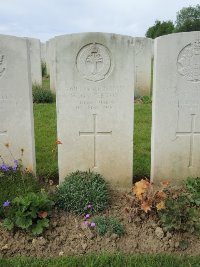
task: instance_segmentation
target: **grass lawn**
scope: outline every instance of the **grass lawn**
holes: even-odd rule
[[[200,257],[179,257],[159,255],[155,256],[148,256],[144,255],[136,256],[130,256],[132,255],[126,256],[121,254],[111,255],[106,255],[100,254],[102,255],[94,255],[78,257],[62,257],[55,259],[27,259],[29,258],[0,259],[0,266],[5,267],[112,267],[135,267],[195,267],[200,267]]]
[[[51,104],[34,104],[35,133],[36,150],[37,172],[39,176],[53,177],[58,177],[57,152],[55,151],[56,147],[55,143],[57,138],[56,135],[56,107],[55,103]],[[149,176],[150,172],[150,146],[151,124],[151,104],[135,104],[134,141],[134,163],[133,167],[134,171],[134,177],[138,177]]]
[[[47,178],[54,177],[58,177],[58,169],[56,143],[57,136],[56,131],[56,107],[55,103],[51,104],[34,104],[34,114],[35,134],[36,156],[37,171],[37,175],[41,177],[41,176]]]

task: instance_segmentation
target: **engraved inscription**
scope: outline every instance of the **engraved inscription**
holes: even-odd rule
[[[5,55],[3,55],[3,54],[0,50],[0,79],[2,77],[5,72],[6,68],[5,67]]]
[[[79,72],[82,76],[84,78],[87,80],[94,81],[94,82],[99,81],[104,79],[110,74],[111,70],[111,60],[110,53],[108,49],[108,48],[101,44],[97,43],[92,43],[94,44],[89,44],[83,47],[78,53],[76,60],[76,65]]]
[[[189,44],[182,49],[178,56],[177,63],[177,69],[180,75],[182,75],[186,80],[194,82],[199,82],[200,80],[200,42],[198,39],[196,42]]]
[[[97,114],[93,114],[93,131],[91,131],[83,132],[79,131],[79,136],[92,136],[93,138],[93,146],[94,148],[93,153],[94,159],[93,166],[96,167],[97,167],[97,150],[96,148],[97,136],[108,135],[112,135],[112,131],[107,132],[105,131],[97,131]]]
[[[92,110],[96,111],[103,110],[111,110],[116,103],[117,99],[118,99],[119,91],[123,90],[123,86],[119,86],[112,88],[102,86],[86,87],[73,86],[66,89],[66,93],[67,97],[71,98],[72,100],[70,101],[74,106],[76,110],[80,110],[82,111],[86,109],[87,110]]]
[[[189,160],[188,167],[192,167],[193,163],[193,158],[194,142],[194,136],[199,135],[200,135],[200,132],[196,131],[195,130],[195,124],[196,118],[196,114],[191,114],[191,120],[190,131],[186,132],[182,131],[184,132],[178,131],[176,133],[176,137],[180,137],[189,136],[190,138],[190,145],[189,156]]]

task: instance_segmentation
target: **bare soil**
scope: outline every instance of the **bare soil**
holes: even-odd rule
[[[103,252],[111,253],[118,252],[122,252],[126,254],[134,254],[138,253],[153,254],[162,253],[184,255],[199,255],[200,251],[200,240],[199,236],[188,234],[173,234],[164,232],[155,220],[151,219],[142,221],[140,220],[130,221],[125,210],[127,206],[127,198],[125,193],[114,191],[112,191],[111,196],[110,208],[101,215],[116,216],[126,228],[126,234],[120,238],[114,234],[110,236],[99,237],[94,230],[86,227],[83,222],[85,217],[81,216],[77,216],[60,211],[56,209],[51,213],[50,225],[49,229],[40,237],[31,236],[22,231],[18,231],[14,233],[8,232],[2,228],[2,222],[0,222],[0,257],[5,256],[7,257],[24,255],[22,256],[45,257],[52,257],[62,255],[81,255],[96,252],[96,253]],[[183,250],[179,247],[179,242],[186,239],[189,243],[189,247]]]

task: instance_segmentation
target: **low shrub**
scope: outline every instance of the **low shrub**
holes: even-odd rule
[[[91,213],[95,213],[99,211],[102,211],[106,209],[108,205],[108,185],[105,181],[103,177],[99,174],[92,172],[85,172],[77,171],[68,175],[60,185],[58,188],[56,195],[57,203],[60,208],[66,211],[75,213],[80,214],[84,214],[87,209],[88,203],[92,203],[92,209]]]
[[[52,207],[54,203],[49,198],[48,200],[48,195],[44,192],[32,193],[34,192],[30,192],[23,196],[17,197],[11,202],[6,200],[3,204],[5,218],[3,222],[3,226],[8,230],[11,230],[16,227],[27,231],[35,235],[41,234],[49,225],[48,212]]]
[[[165,209],[159,211],[158,214],[163,227],[165,229],[168,231],[172,231],[196,233],[200,233],[200,178],[195,179],[190,177],[186,179],[185,187],[180,191],[169,191],[166,198],[165,203]]]
[[[124,236],[125,231],[124,227],[116,218],[110,217],[97,217],[93,219],[96,226],[96,230],[98,235],[102,236],[106,234],[110,235],[115,234],[117,234],[120,238],[123,234]]]
[[[42,86],[38,85],[34,84],[36,85],[33,85],[32,91],[33,97],[33,103],[51,103],[55,102],[55,94],[48,89],[43,88]]]
[[[19,196],[23,196],[29,192],[36,192],[40,191],[40,186],[38,181],[34,175],[30,172],[26,170],[23,169],[20,163],[20,161],[16,160],[14,160],[13,166],[8,166],[3,162],[0,166],[0,217],[4,216],[3,215],[3,203],[7,200],[12,201],[15,197]]]

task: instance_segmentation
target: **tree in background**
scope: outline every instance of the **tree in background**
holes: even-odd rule
[[[162,22],[158,20],[156,20],[154,25],[148,29],[145,35],[146,37],[154,39],[157,37],[175,32],[185,32],[196,31],[200,31],[200,5],[197,5],[193,7],[191,6],[182,8],[179,12],[178,11],[176,17],[175,26],[172,21],[164,21]]]
[[[174,29],[174,25],[173,22],[169,20],[170,21],[164,21],[162,22],[158,20],[156,20],[154,26],[150,27],[147,31],[145,35],[146,37],[154,39],[157,37],[168,34],[172,33]]]
[[[183,8],[178,12],[177,13],[176,17],[175,28],[174,32],[185,32],[196,31],[200,31],[200,5],[197,5],[193,7],[191,6]]]

